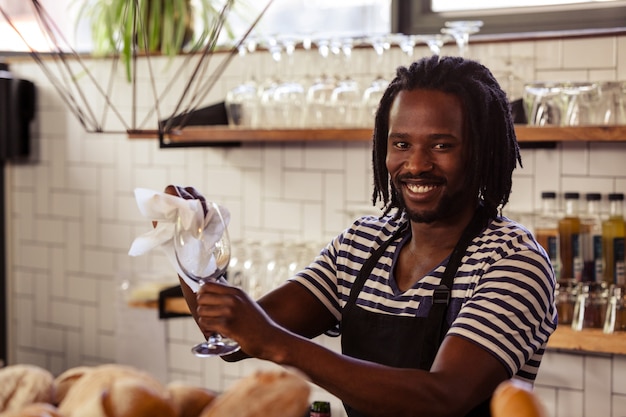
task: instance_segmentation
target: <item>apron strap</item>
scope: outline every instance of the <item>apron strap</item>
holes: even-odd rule
[[[453,286],[453,282],[464,255],[471,242],[483,229],[487,225],[488,218],[484,209],[481,204],[476,210],[470,222],[465,228],[450,257],[442,278],[440,285],[434,290],[433,299],[433,303],[428,318],[433,321],[437,320],[440,324],[439,329],[439,334],[435,335],[439,345],[440,345],[449,327],[446,318],[447,309],[451,298],[451,291]]]
[[[365,282],[370,275],[374,267],[384,252],[397,237],[402,235],[407,231],[409,222],[408,221],[392,234],[390,238],[383,242],[368,258],[366,262],[361,269],[350,291],[349,299],[345,306],[356,305],[356,300],[363,287]]]

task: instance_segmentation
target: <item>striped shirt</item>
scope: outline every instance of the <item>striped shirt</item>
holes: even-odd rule
[[[529,231],[521,225],[505,217],[496,217],[481,234],[473,239],[464,255],[453,285],[447,320],[450,325],[448,333],[470,340],[487,350],[503,363],[510,375],[531,382],[535,380],[548,338],[556,326],[556,310],[554,302],[555,277],[548,256]],[[359,219],[327,245],[310,265],[291,279],[303,285],[319,298],[336,318],[341,322],[341,312],[349,297],[350,290],[369,254],[375,250],[407,221],[404,217],[398,220],[385,217],[366,216]],[[398,289],[393,274],[393,266],[402,246],[411,236],[397,237],[379,259],[356,302],[361,308],[383,314],[416,317],[427,317],[432,303],[433,290],[440,284],[448,259],[444,260],[411,288],[403,292]]]

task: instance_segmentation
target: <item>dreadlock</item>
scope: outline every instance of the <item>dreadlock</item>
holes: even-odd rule
[[[380,200],[385,206],[384,214],[388,214],[393,208],[403,208],[399,198],[392,186],[386,166],[387,143],[389,128],[390,109],[398,93],[403,90],[432,89],[456,95],[462,100],[467,135],[468,157],[467,166],[469,174],[468,185],[470,190],[476,190],[477,199],[481,201],[490,217],[495,216],[508,202],[512,186],[512,173],[518,162],[521,168],[522,163],[508,101],[506,95],[490,71],[484,66],[476,62],[458,57],[447,57],[431,56],[412,63],[409,67],[399,67],[394,78],[384,93],[375,117],[375,125],[373,133],[373,154],[374,190],[372,200],[374,204]],[[400,215],[401,209],[396,215]]]

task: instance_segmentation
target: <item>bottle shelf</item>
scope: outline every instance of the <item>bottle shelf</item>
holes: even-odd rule
[[[557,350],[565,350],[580,353],[600,353],[607,354],[626,355],[626,332],[616,332],[612,334],[606,334],[600,329],[585,329],[577,332],[567,325],[557,327],[549,340],[547,348]]]
[[[226,126],[222,125],[213,125],[209,126],[190,126],[164,134],[163,143],[168,144],[210,145],[215,144],[238,144],[250,142],[290,142],[313,141],[370,141],[372,136],[372,129],[366,128],[357,128],[335,129],[330,128],[316,129],[252,129]],[[529,142],[561,142],[582,141],[605,142],[626,142],[626,125],[608,126],[560,127],[539,127],[523,125],[516,125],[516,134],[520,143]],[[153,139],[159,137],[157,130],[137,130],[128,132],[128,138],[133,139]]]

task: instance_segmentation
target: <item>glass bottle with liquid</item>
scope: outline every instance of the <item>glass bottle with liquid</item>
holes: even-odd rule
[[[568,192],[564,194],[565,210],[564,216],[558,222],[560,248],[561,266],[561,279],[572,279],[577,282],[581,282],[582,268],[582,261],[580,239],[581,223],[579,215],[579,207],[580,193],[576,192]]]
[[[550,191],[544,191],[541,195],[541,210],[535,222],[534,231],[535,237],[540,245],[541,245],[548,255],[554,269],[556,278],[560,277],[561,264],[559,244],[559,237],[558,222],[559,216],[557,208],[556,192]]]
[[[331,417],[331,409],[330,402],[326,401],[314,401],[310,407],[309,417]]]
[[[603,249],[603,255],[605,270],[604,279],[607,283],[622,286],[626,285],[625,256],[625,251],[624,247],[625,239],[625,224],[623,214],[623,207],[624,193],[612,193],[608,195],[609,205],[609,218],[602,223]]]
[[[602,222],[600,210],[601,193],[586,193],[586,208],[585,212],[581,217],[581,250],[583,261],[582,281],[603,282],[603,262],[602,239]]]

